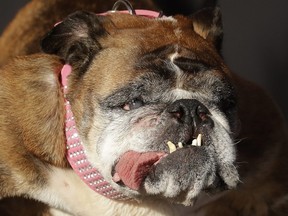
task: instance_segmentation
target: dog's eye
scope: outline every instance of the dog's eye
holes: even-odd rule
[[[124,104],[123,107],[124,110],[129,111],[135,109],[136,109],[143,106],[144,104],[144,103],[141,99],[137,98],[134,99]]]

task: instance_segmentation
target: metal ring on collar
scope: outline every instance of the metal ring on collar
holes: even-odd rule
[[[129,14],[134,15],[136,15],[136,13],[131,4],[128,0],[120,0],[116,1],[112,8],[112,12],[118,11],[117,10],[121,4],[123,4],[129,12]]]

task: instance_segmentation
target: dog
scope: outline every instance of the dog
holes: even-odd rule
[[[24,197],[37,200],[48,205],[52,209],[45,209],[45,214],[57,215],[61,211],[72,215],[285,215],[287,211],[287,169],[285,165],[287,152],[287,128],[281,113],[270,97],[262,89],[232,73],[226,65],[220,54],[221,41],[223,35],[220,10],[205,9],[189,17],[177,16],[173,17],[151,18],[127,14],[113,13],[104,16],[82,11],[71,14],[48,33],[42,41],[43,54],[34,54],[15,58],[1,68],[0,105],[0,136],[2,145],[0,161],[1,183],[0,197]],[[104,184],[94,191],[85,183],[86,179],[94,178],[95,174]],[[92,175],[81,176],[82,167],[75,167],[88,161],[94,169]],[[76,147],[81,146],[80,150],[69,152],[75,147],[71,140],[76,140]],[[86,158],[77,160],[78,154]]]

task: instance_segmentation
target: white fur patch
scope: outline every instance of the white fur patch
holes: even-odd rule
[[[53,207],[50,211],[55,216],[68,216],[69,214],[77,216],[93,216],[97,215],[106,216],[116,216],[114,215],[123,216],[129,215],[146,216],[172,216],[181,211],[187,211],[187,208],[169,203],[164,201],[149,199],[145,200],[140,203],[133,201],[123,201],[121,202],[108,199],[98,194],[92,190],[75,174],[73,170],[53,167],[50,169],[49,176],[49,182],[47,187],[43,188],[36,194],[34,198],[46,203]]]
[[[43,80],[52,88],[56,88],[59,82],[59,81],[56,76],[55,74],[51,73],[46,73],[42,75],[46,78],[44,79]]]
[[[174,88],[171,92],[171,93],[173,96],[173,100],[186,99],[191,99],[192,97],[192,93],[183,89],[177,88],[175,90]]]
[[[182,32],[181,28],[178,27],[178,23],[177,19],[173,18],[175,17],[170,16],[168,17],[164,16],[160,18],[158,18],[158,20],[163,21],[173,22],[172,23],[172,24],[175,29],[174,28],[174,33],[177,39],[180,39],[182,34]]]
[[[157,18],[158,20],[163,21],[167,21],[177,23],[177,20],[172,16],[164,16],[160,18]]]
[[[182,30],[180,28],[176,28],[175,30],[174,28],[174,33],[177,39],[179,40],[182,36]]]
[[[175,100],[184,99],[195,99],[199,101],[205,105],[206,106],[208,105],[203,102],[204,101],[208,99],[206,95],[200,92],[190,92],[181,88],[178,86],[176,87],[179,87],[172,90],[169,92],[167,97],[170,97],[170,100],[175,101]]]
[[[218,111],[213,110],[209,110],[210,112],[217,122],[218,122],[227,130],[225,131],[230,131],[230,127],[226,118]]]
[[[175,58],[179,56],[179,53],[177,52],[174,53],[169,56],[169,57],[171,61],[172,62],[173,62]],[[176,66],[176,65],[175,64],[175,66]]]
[[[171,61],[169,66],[172,68],[176,75],[177,80],[176,83],[177,88],[179,86],[180,89],[182,85],[180,84],[182,75],[183,75],[183,71],[175,64],[174,63],[174,59],[176,59],[179,55],[179,54],[177,51],[169,56],[170,60]]]

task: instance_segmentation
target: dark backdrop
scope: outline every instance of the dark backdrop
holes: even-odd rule
[[[218,4],[222,8],[224,28],[224,35],[223,54],[227,63],[233,71],[257,83],[269,91],[280,105],[287,119],[288,117],[288,80],[287,76],[288,72],[287,66],[288,60],[288,0],[251,0],[247,1],[237,0],[219,0]],[[170,6],[166,10],[167,13],[172,13],[183,12],[187,13],[201,7],[201,5],[210,5],[216,1],[210,0],[177,0],[179,1],[156,0]],[[19,8],[29,1],[27,0],[11,0],[7,1],[0,0],[0,33],[8,22],[15,14]],[[182,5],[181,1],[185,2]],[[174,4],[174,6],[169,5]]]

